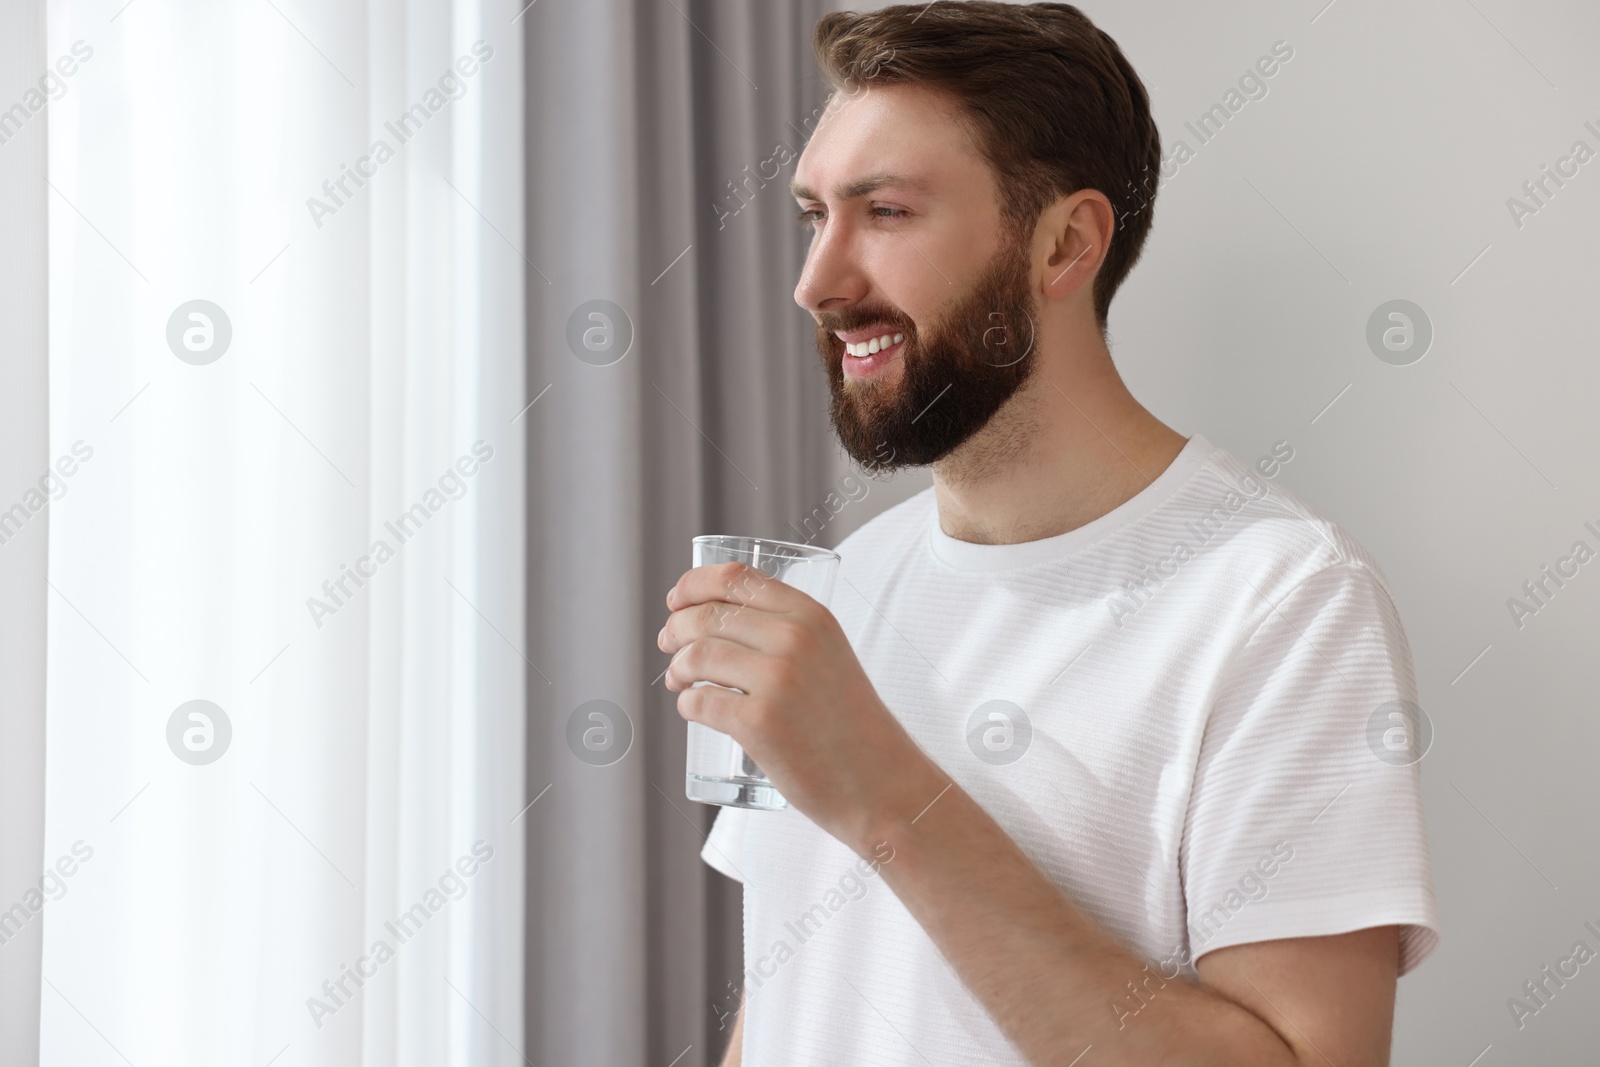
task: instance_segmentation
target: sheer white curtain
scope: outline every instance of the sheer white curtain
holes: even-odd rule
[[[379,5],[273,0],[211,5],[136,1],[50,5],[48,62],[67,56],[50,119],[50,454],[63,486],[51,504],[45,851],[44,934],[40,1057],[45,1064],[521,1064],[524,682],[523,302],[520,5],[454,0]]]

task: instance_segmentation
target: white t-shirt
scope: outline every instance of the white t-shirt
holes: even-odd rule
[[[840,572],[830,604],[879,695],[920,746],[1003,827],[1080,909],[1168,978],[1195,976],[1193,959],[1225,945],[1401,924],[1399,973],[1409,972],[1437,946],[1438,928],[1414,747],[1407,751],[1405,704],[1416,700],[1410,648],[1384,577],[1360,544],[1284,490],[1197,433],[1152,484],[1106,515],[1061,535],[1019,544],[984,545],[956,540],[941,531],[932,488],[888,510],[842,541]],[[780,1065],[988,1065],[1025,1063],[873,867],[794,809],[772,812],[722,808],[701,857],[744,885],[744,1063],[749,1067]],[[1131,996],[1105,1007],[1116,1018],[1139,1005]]]

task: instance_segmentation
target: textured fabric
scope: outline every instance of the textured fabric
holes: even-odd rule
[[[1417,766],[1379,758],[1369,724],[1387,703],[1416,698],[1409,646],[1382,573],[1361,545],[1288,493],[1197,433],[1152,484],[1107,515],[1059,536],[1013,545],[973,545],[942,533],[931,489],[889,510],[846,539],[832,607],[881,697],[916,740],[1092,919],[1167,975],[1195,976],[1194,959],[1225,945],[1401,924],[1401,974],[1414,969],[1439,940]],[[1019,1064],[1023,1062],[874,869],[799,813],[722,810],[701,857],[745,886],[745,1064]]]

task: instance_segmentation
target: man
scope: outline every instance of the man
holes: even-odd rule
[[[1160,148],[1143,87],[1115,45],[1072,6],[938,3],[825,16],[813,43],[835,93],[797,165],[793,190],[812,241],[794,298],[814,316],[840,442],[866,468],[932,465],[934,485],[846,537],[832,608],[736,564],[692,569],[670,591],[661,639],[679,713],[739,740],[792,806],[780,812],[722,808],[702,857],[744,885],[745,985],[725,1064],[1160,1064],[1379,1067],[1388,1061],[1396,981],[1435,948],[1438,928],[1420,803],[1411,653],[1383,575],[1350,535],[1198,434],[1181,437],[1128,394],[1105,345],[1105,312],[1147,235]],[[1284,442],[1262,472],[1294,455]]]

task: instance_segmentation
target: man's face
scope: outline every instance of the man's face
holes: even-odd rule
[[[933,463],[950,453],[984,426],[1028,378],[1034,365],[1033,334],[1038,317],[1028,257],[1032,235],[1006,232],[993,174],[954,121],[948,100],[925,89],[897,84],[834,99],[797,164],[794,192],[802,210],[811,212],[812,244],[794,298],[816,318],[818,350],[829,378],[832,422],[843,447],[863,468],[886,471]],[[847,343],[887,336],[888,346],[864,359],[847,353]],[[895,178],[865,187],[867,181],[887,175]]]

